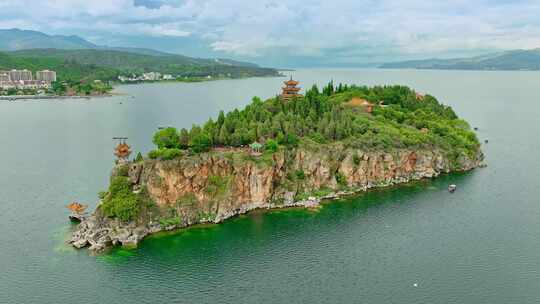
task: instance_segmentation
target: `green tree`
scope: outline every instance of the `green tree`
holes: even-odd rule
[[[229,137],[229,133],[225,125],[223,125],[220,130],[218,137],[218,141],[217,143],[222,145],[226,145],[230,144]]]
[[[52,82],[51,87],[52,91],[56,94],[58,95],[62,95],[66,93],[67,88],[66,87],[62,82],[56,81],[54,82]]]
[[[180,148],[183,149],[188,149],[190,140],[189,133],[186,128],[182,128],[180,131],[179,138]]]
[[[273,153],[277,151],[279,147],[278,143],[274,140],[272,139],[268,139],[266,142],[264,147],[265,151],[267,151]]]
[[[223,111],[221,110],[219,113],[217,123],[220,128],[223,124],[225,120],[225,116]]]
[[[192,138],[192,148],[193,152],[198,153],[209,151],[212,145],[212,143],[210,137],[205,133],[201,133]]]
[[[135,219],[140,210],[139,197],[131,191],[131,185],[128,177],[118,176],[112,179],[108,193],[102,194],[103,198],[101,209],[107,217],[116,217],[124,221],[129,221]]]
[[[153,137],[153,143],[160,149],[167,149],[176,148],[176,149],[180,148],[180,138],[176,129],[172,127],[168,127],[160,130],[155,133]]]
[[[142,162],[144,160],[142,155],[139,151],[136,156],[135,161],[135,162],[139,163],[137,162]]]

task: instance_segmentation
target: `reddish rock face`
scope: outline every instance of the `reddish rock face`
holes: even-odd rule
[[[481,152],[473,159],[462,154],[452,168],[444,153],[438,151],[420,150],[416,151],[400,150],[392,152],[368,152],[347,148],[337,144],[301,149],[281,151],[269,157],[254,158],[247,153],[222,153],[216,152],[167,161],[147,160],[141,163],[118,164],[113,170],[112,175],[125,174],[124,166],[128,166],[128,175],[137,193],[144,191],[157,206],[145,200],[138,218],[127,223],[103,216],[98,207],[92,215],[82,221],[69,242],[78,248],[89,246],[91,251],[100,251],[112,245],[135,245],[148,234],[208,222],[218,223],[230,217],[258,208],[317,207],[321,198],[315,196],[316,191],[326,193],[323,198],[334,198],[375,187],[381,187],[437,175],[452,170],[469,170],[480,165],[483,159]]]
[[[450,172],[450,164],[440,151],[412,151],[402,150],[391,153],[381,152],[367,152],[334,146],[316,150],[299,149],[293,152],[277,152],[269,163],[258,159],[249,159],[240,157],[240,161],[228,157],[224,154],[201,155],[172,161],[146,161],[139,182],[146,187],[152,199],[162,208],[177,208],[179,213],[188,212],[213,213],[219,218],[247,206],[251,209],[270,207],[272,203],[287,201],[296,195],[303,193],[310,193],[322,188],[336,191],[344,186],[353,189],[365,189],[376,186],[393,184],[426,177],[432,177],[444,172]],[[181,202],[186,196],[195,197],[198,203],[183,207]],[[345,179],[345,185],[337,180],[338,175]],[[302,172],[302,178],[296,177],[297,172]]]
[[[418,158],[415,152],[412,152],[408,155],[407,160],[406,167],[405,169],[409,172],[413,171],[416,165],[417,159]]]

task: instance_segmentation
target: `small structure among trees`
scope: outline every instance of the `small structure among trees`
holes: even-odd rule
[[[362,109],[367,113],[372,113],[373,109],[373,104],[363,98],[353,97],[346,105],[350,107],[357,107]]]
[[[302,89],[301,88],[296,86],[300,83],[299,82],[292,79],[292,75],[290,79],[290,80],[284,82],[285,86],[286,87],[282,87],[282,94],[279,96],[284,100],[290,100],[291,98],[303,96],[298,92]]]
[[[254,143],[250,144],[250,147],[252,151],[252,155],[257,155],[255,156],[261,155],[261,150],[263,147],[263,145],[257,142],[252,142]]]

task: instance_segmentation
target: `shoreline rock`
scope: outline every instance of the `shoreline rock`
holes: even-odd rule
[[[450,162],[441,151],[423,151],[367,152],[335,146],[317,150],[298,149],[294,151],[276,153],[266,164],[261,159],[236,161],[230,154],[208,153],[170,161],[147,160],[141,163],[121,164],[128,167],[127,172],[115,166],[112,177],[124,171],[138,194],[143,189],[155,206],[152,210],[143,212],[138,218],[128,223],[104,216],[98,206],[93,214],[83,219],[68,242],[77,248],[89,247],[90,252],[101,252],[113,246],[135,246],[148,235],[163,231],[168,231],[206,223],[220,223],[227,219],[258,209],[278,209],[295,207],[318,208],[323,200],[332,200],[366,191],[373,188],[385,187],[438,176],[442,173],[471,170],[483,164],[483,156],[480,150],[473,160],[463,156],[458,159],[459,166],[452,169]]]

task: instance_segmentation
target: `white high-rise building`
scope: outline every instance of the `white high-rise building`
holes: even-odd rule
[[[54,71],[47,70],[43,70],[41,71],[37,71],[36,74],[36,80],[43,81],[50,83],[56,81],[56,72]]]
[[[24,69],[25,70],[13,70],[9,71],[9,75],[10,79],[12,82],[19,81],[28,81],[33,80],[32,72],[28,70]]]

